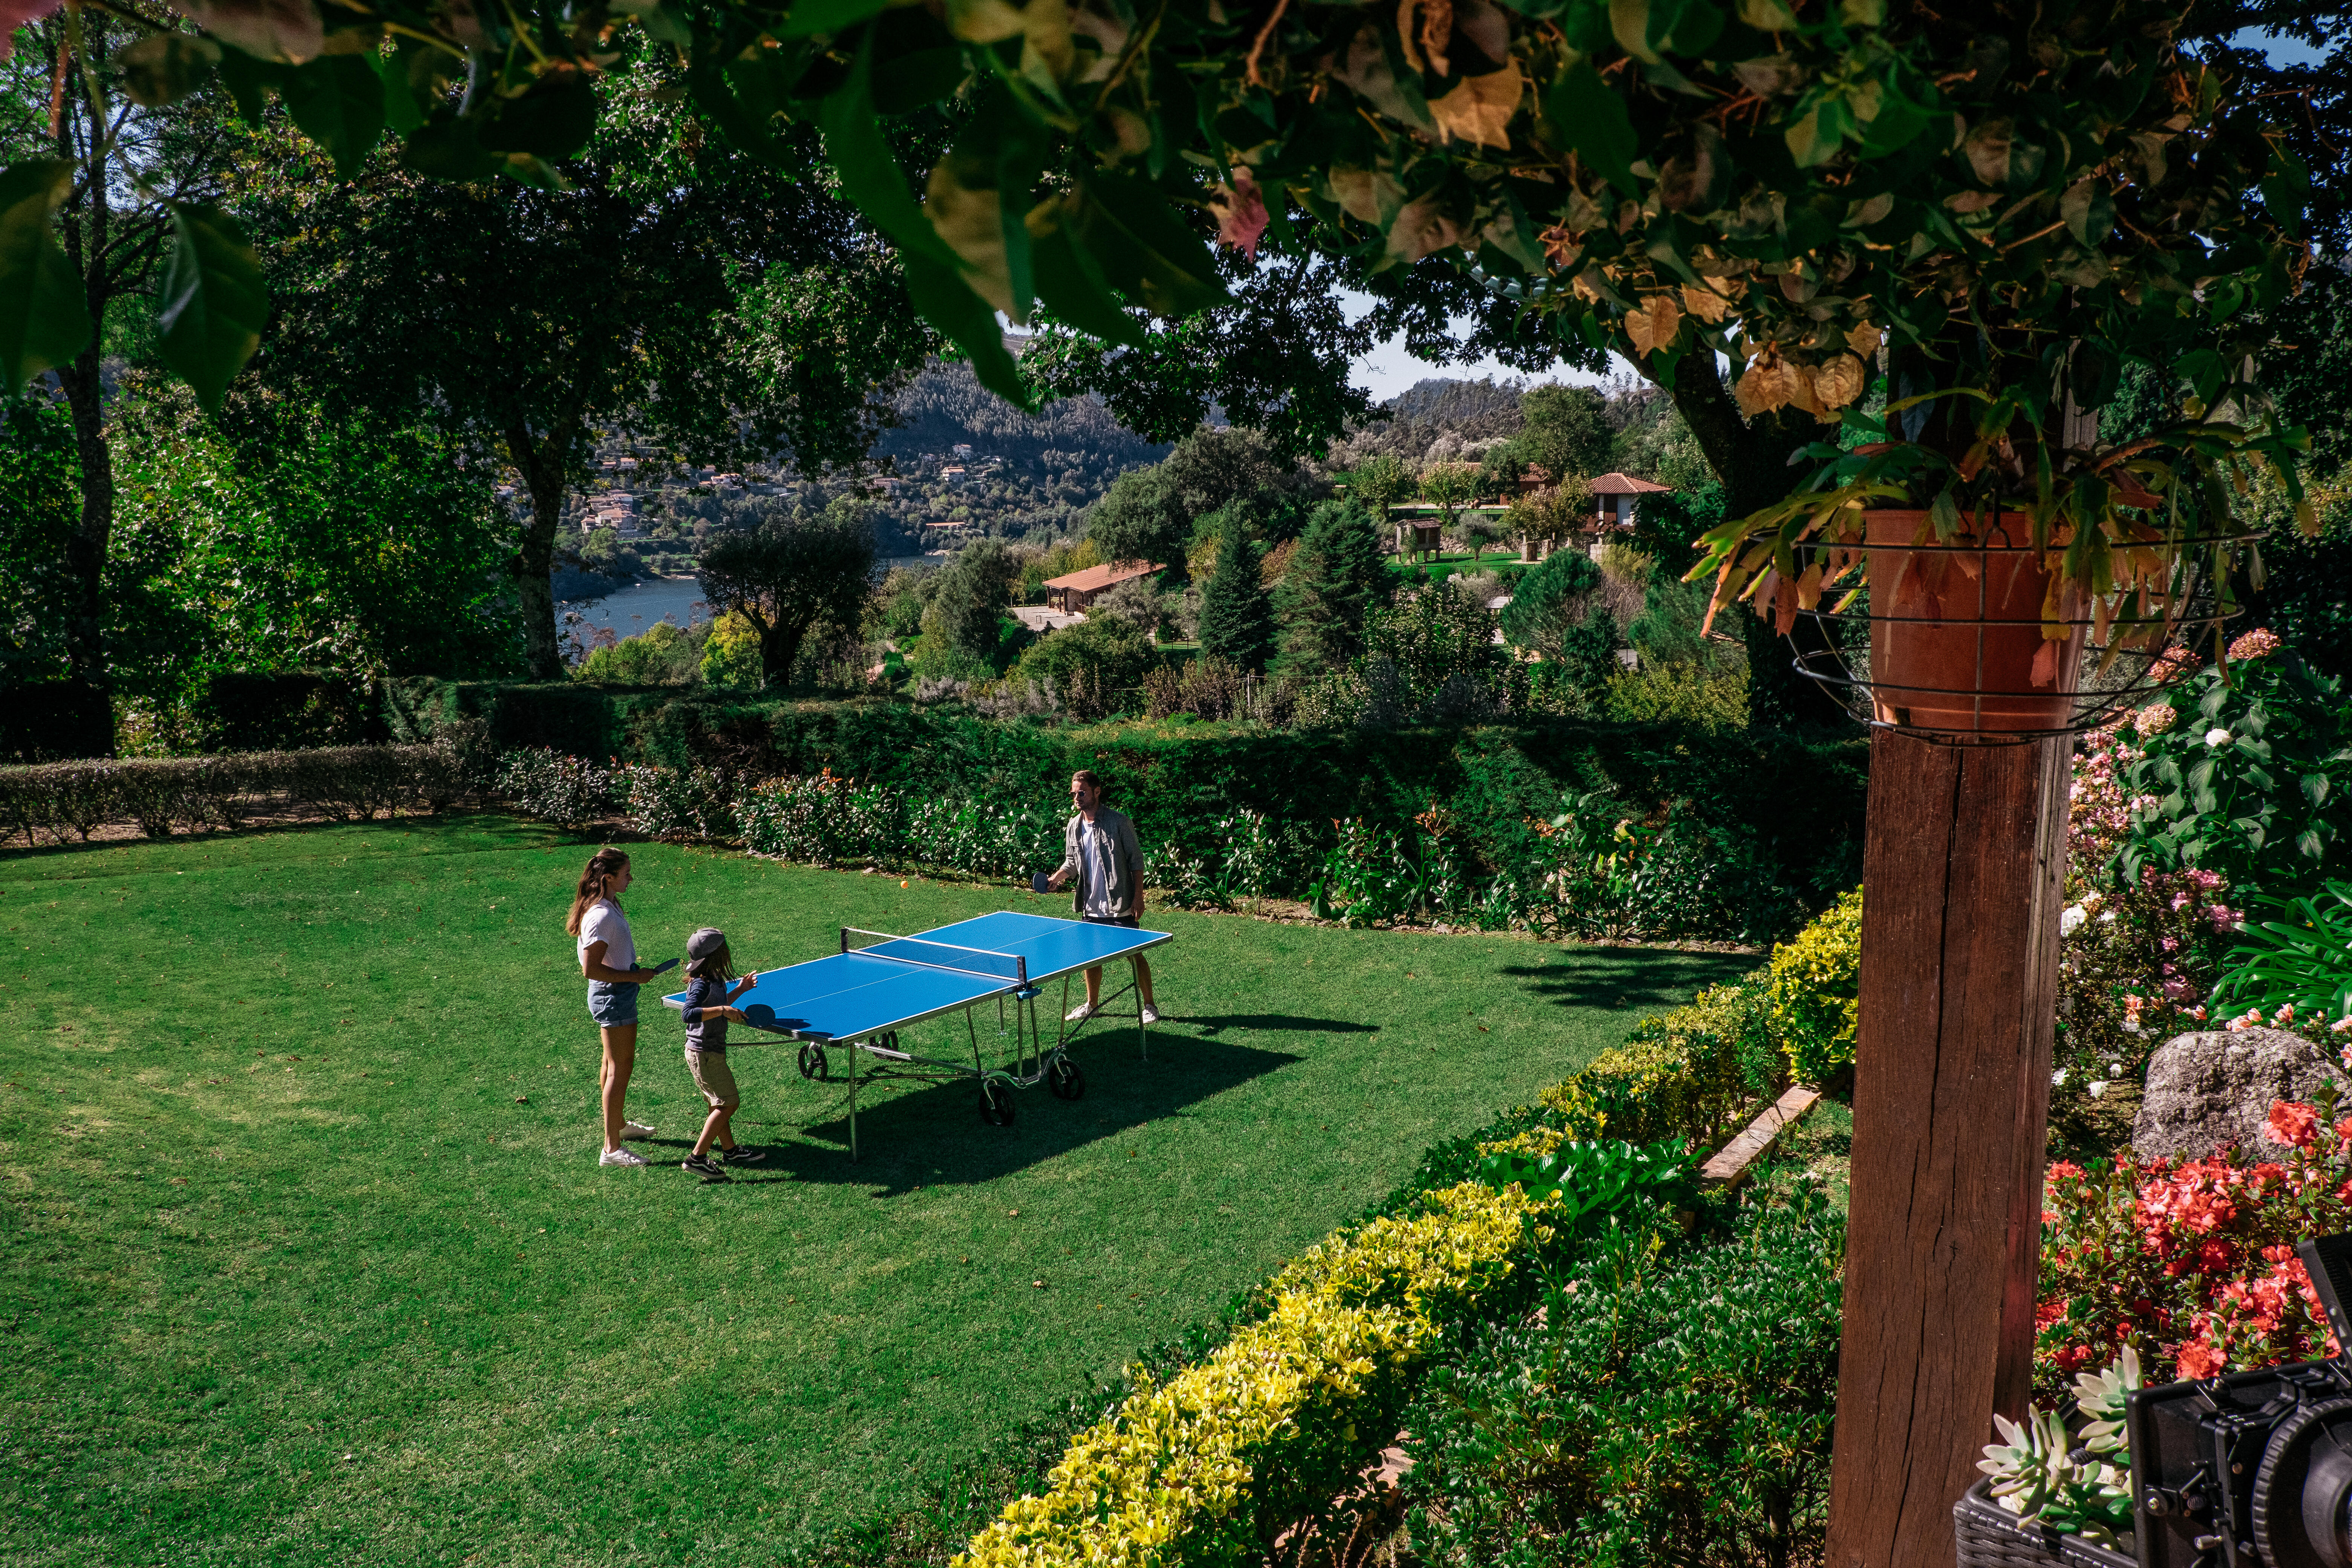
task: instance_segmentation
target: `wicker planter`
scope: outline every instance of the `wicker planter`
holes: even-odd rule
[[[2050,578],[2031,545],[2032,520],[2023,513],[2002,513],[1981,535],[1959,545],[1909,548],[1928,521],[1925,511],[1889,510],[1867,513],[1868,575],[1872,617],[1871,689],[1881,723],[1950,733],[2052,731],[2069,727],[2085,637],[2081,626],[2062,642],[2043,638],[2041,621]]]
[[[1981,1480],[1971,1487],[1953,1509],[1958,1568],[2137,1568],[2134,1555],[2092,1544],[2023,1521],[2001,1508],[1988,1496],[1989,1481]]]

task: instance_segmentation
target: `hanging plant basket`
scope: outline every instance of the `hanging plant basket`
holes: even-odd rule
[[[1802,542],[1794,549],[1799,566],[1832,579],[1860,564],[1867,596],[1842,608],[1784,609],[1780,622],[1810,621],[1822,635],[1797,651],[1797,670],[1829,689],[1862,722],[1950,744],[2006,744],[2093,729],[2147,700],[2189,660],[2176,651],[2235,612],[2222,609],[2189,576],[2173,594],[2099,606],[2054,570],[2064,539],[2037,549],[2032,515],[2015,510],[1969,518],[1966,528],[1940,541],[1925,510],[1875,509],[1864,512],[1859,539]]]

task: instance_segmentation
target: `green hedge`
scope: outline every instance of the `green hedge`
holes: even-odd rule
[[[756,701],[665,689],[415,681],[395,684],[390,710],[397,737],[424,741],[454,718],[478,719],[498,748],[544,746],[586,758],[773,775],[822,771],[919,791],[1058,811],[1071,771],[1088,766],[1103,775],[1147,844],[1210,854],[1214,824],[1244,806],[1325,837],[1335,818],[1394,824],[1442,808],[1487,869],[1523,859],[1535,829],[1576,796],[1600,791],[1646,809],[1669,806],[1723,840],[1720,857],[1779,897],[1793,924],[1857,881],[1866,782],[1867,744],[1859,738],[1822,742],[1774,732],[1708,732],[1671,724],[1622,725],[1565,721],[1464,730],[1286,731],[1187,721],[1059,727],[880,700],[833,702]]]

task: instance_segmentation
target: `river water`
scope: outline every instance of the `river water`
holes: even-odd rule
[[[564,635],[566,613],[579,613],[583,620],[574,632],[584,633],[591,628],[608,627],[622,639],[641,634],[656,622],[667,620],[683,629],[712,618],[695,577],[656,578],[635,583],[602,597],[557,602],[556,612],[560,637]],[[940,565],[940,559],[918,556],[886,558],[877,563],[882,568],[903,565]]]

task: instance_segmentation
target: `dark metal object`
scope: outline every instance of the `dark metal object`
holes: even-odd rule
[[[2133,1465],[2136,1534],[2142,1568],[2352,1568],[2352,1373],[2340,1358],[2280,1366],[2138,1391],[2127,1402],[2126,1428]],[[2352,1235],[2306,1240],[2297,1247],[2340,1344],[2347,1342],[2344,1297],[2352,1278]]]

